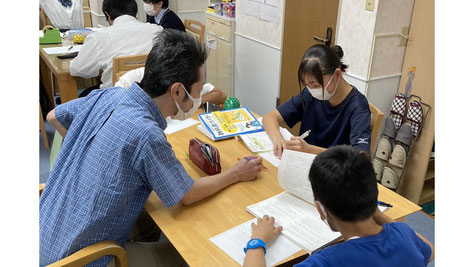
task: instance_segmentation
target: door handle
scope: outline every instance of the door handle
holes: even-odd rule
[[[322,38],[317,36],[314,36],[314,40],[324,43],[328,46],[332,45],[331,44],[332,36],[333,31],[331,27],[328,27],[327,30],[326,34],[326,38]]]

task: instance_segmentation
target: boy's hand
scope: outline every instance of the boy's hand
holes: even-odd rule
[[[253,158],[249,160],[245,158],[242,159],[238,162],[232,167],[232,171],[237,178],[237,181],[241,182],[243,181],[247,181],[254,180],[258,174],[259,173],[260,173],[263,167],[262,162],[262,158],[258,156],[250,156],[246,158]]]
[[[282,226],[274,227],[274,223],[275,221],[274,217],[269,217],[268,215],[264,215],[263,219],[258,218],[257,220],[257,224],[253,223],[252,224],[252,234],[251,239],[255,238],[259,238],[260,239],[268,245],[268,244],[276,239],[281,232],[282,230]]]

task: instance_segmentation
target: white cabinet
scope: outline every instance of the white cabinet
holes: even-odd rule
[[[233,96],[233,42],[234,20],[206,12],[206,41],[209,55],[206,64],[206,81],[214,85],[228,96]]]

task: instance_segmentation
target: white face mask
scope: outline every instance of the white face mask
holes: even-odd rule
[[[327,220],[327,214],[324,208],[318,200],[317,203],[318,203],[322,213],[323,213],[323,214],[325,218],[324,220],[323,220],[328,227],[332,230],[332,229],[329,224]]]
[[[181,120],[185,120],[191,117],[194,112],[198,109],[201,103],[201,98],[202,98],[201,94],[200,97],[196,99],[191,96],[187,91],[183,85],[181,85],[188,97],[192,100],[193,104],[193,105],[189,111],[187,112],[183,112],[176,100],[174,101],[177,108],[178,108],[178,112],[174,115],[170,116],[172,119]]]
[[[155,5],[151,4],[144,3],[144,9],[146,14],[150,16],[156,16],[156,10],[154,10],[154,6]]]
[[[323,89],[321,88],[311,88],[307,86],[307,87],[309,91],[313,97],[319,100],[327,100],[331,98],[336,92],[336,89],[335,89],[331,95],[327,90],[327,88],[331,82],[334,76],[335,72],[334,72],[329,81],[324,89],[324,96],[323,93]],[[336,83],[336,88],[337,88],[338,83]]]

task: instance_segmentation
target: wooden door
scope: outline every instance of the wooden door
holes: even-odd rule
[[[422,101],[432,107],[431,112],[425,122],[420,136],[412,149],[411,154],[407,160],[405,172],[401,179],[397,192],[415,203],[419,203],[420,197],[424,188],[425,179],[426,175],[434,138],[434,132],[435,106],[434,97],[435,83],[434,76],[435,72],[434,65],[434,60],[435,56],[434,49],[434,0],[415,1],[415,2],[409,34],[411,40],[407,43],[399,92],[405,93],[405,86],[408,79],[408,71],[412,66],[416,66],[415,78],[412,83],[412,87],[411,94],[421,97]]]
[[[282,104],[292,97],[299,93],[297,73],[301,59],[308,48],[313,45],[320,42],[314,41],[314,35],[325,39],[328,26],[332,28],[333,32],[331,42],[331,46],[334,42],[339,4],[339,0],[287,0],[285,8],[282,50],[282,57],[280,87],[279,99],[278,104]],[[294,134],[299,132],[299,124],[290,131]]]

